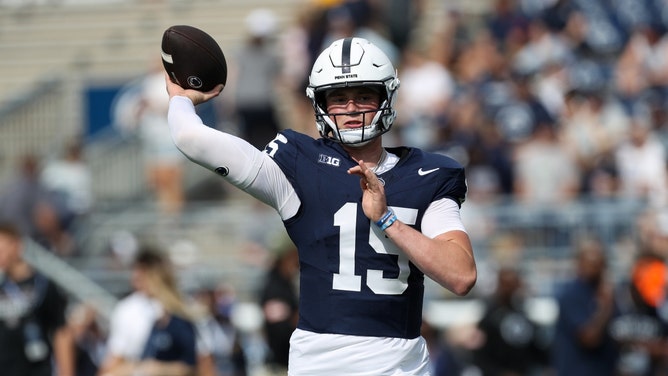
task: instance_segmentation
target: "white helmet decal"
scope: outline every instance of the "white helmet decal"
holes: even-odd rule
[[[314,108],[317,128],[322,137],[344,144],[361,146],[384,133],[389,131],[396,117],[396,113],[393,107],[399,83],[397,73],[388,57],[377,47],[364,38],[352,37],[335,41],[319,55],[312,68],[306,93]],[[379,87],[381,94],[381,103],[377,111],[371,111],[374,115],[371,121],[361,128],[346,130],[339,130],[336,124],[327,113],[324,103],[324,93],[332,89],[356,86]]]

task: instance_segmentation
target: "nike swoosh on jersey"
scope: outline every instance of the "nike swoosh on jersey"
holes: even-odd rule
[[[428,170],[423,170],[421,167],[418,171],[418,175],[423,176],[429,174],[438,170],[440,169],[438,168],[436,168]]]

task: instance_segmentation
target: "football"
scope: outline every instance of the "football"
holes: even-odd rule
[[[210,91],[218,84],[226,85],[227,75],[227,65],[225,57],[221,48],[214,38],[202,30],[188,25],[175,25],[166,29],[163,34],[161,46],[161,53],[163,65],[169,76],[171,81],[186,89],[193,89],[204,92]]]

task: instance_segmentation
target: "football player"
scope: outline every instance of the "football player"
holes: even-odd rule
[[[345,38],[334,42],[319,55],[311,71],[307,93],[314,107],[317,127],[321,137],[316,139],[292,130],[283,130],[261,151],[239,138],[204,125],[195,111],[195,106],[216,97],[223,89],[222,85],[207,93],[183,89],[166,78],[170,101],[168,119],[173,139],[178,148],[193,161],[219,174],[236,186],[277,210],[289,235],[298,248],[300,263],[300,320],[290,342],[289,375],[427,375],[430,371],[428,348],[420,335],[425,275],[457,295],[467,294],[476,282],[477,274],[471,243],[459,215],[467,191],[464,168],[451,158],[409,147],[384,148],[381,135],[390,130],[397,115],[393,107],[399,86],[397,72],[386,55],[376,46],[363,38]]]

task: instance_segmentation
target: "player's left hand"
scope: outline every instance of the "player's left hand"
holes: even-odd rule
[[[368,218],[375,222],[379,220],[387,211],[387,203],[383,184],[381,182],[373,171],[365,165],[363,160],[359,160],[358,165],[353,167],[348,170],[348,173],[360,176],[360,186],[363,195],[362,200],[363,211]]]

